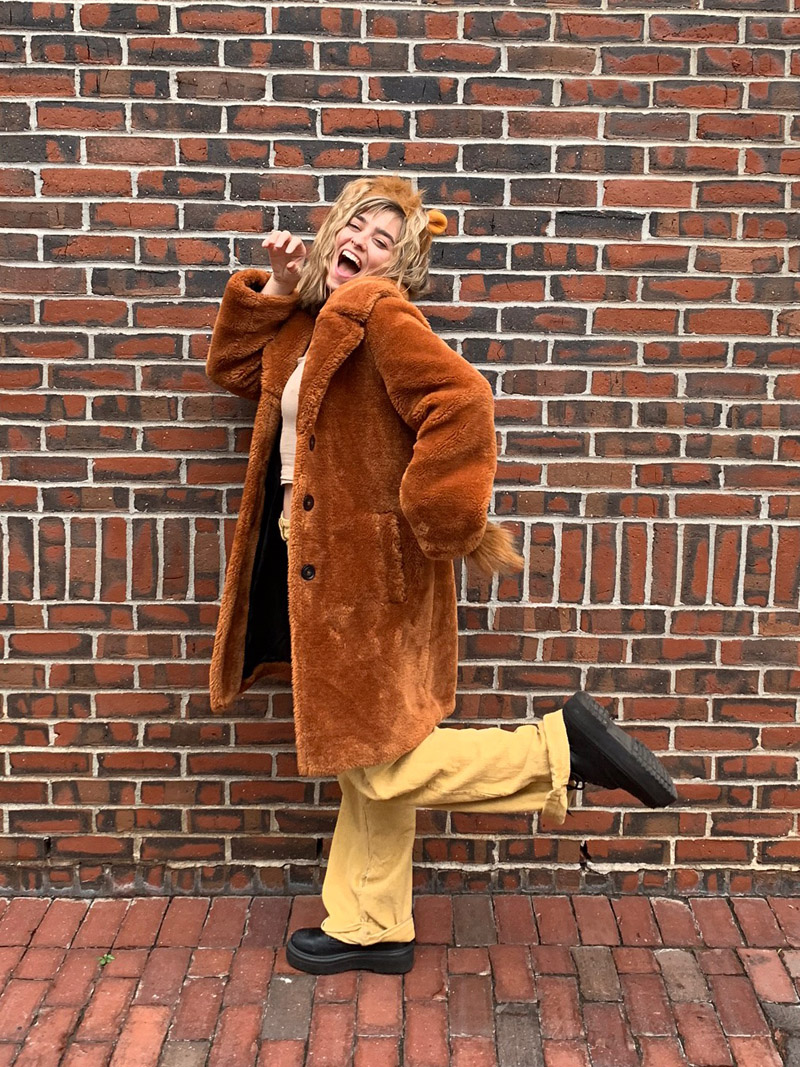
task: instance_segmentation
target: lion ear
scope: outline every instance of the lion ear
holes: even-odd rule
[[[428,223],[427,228],[430,233],[435,236],[444,232],[447,227],[447,218],[442,212],[432,208],[428,213]]]

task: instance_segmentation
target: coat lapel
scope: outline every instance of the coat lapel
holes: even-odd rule
[[[301,382],[298,404],[297,430],[306,431],[315,421],[324,395],[335,372],[362,341],[367,320],[376,301],[384,295],[402,295],[395,283],[387,279],[368,277],[344,284],[331,295],[315,319],[308,313],[299,311],[293,315],[265,351],[262,390],[280,401],[284,389],[301,356],[307,351],[307,358]]]
[[[284,388],[299,359],[307,349],[314,330],[314,320],[308,313],[296,312],[281,329],[275,339],[268,345],[263,358],[262,383],[262,393],[269,393],[280,402]]]
[[[360,343],[364,333],[364,324],[339,314],[323,310],[318,317],[300,385],[298,404],[297,429],[299,433],[307,430],[315,423],[321,402],[335,372]]]
[[[317,317],[300,387],[297,423],[298,432],[304,432],[314,424],[324,395],[335,372],[358,347],[364,336],[366,322],[376,301],[382,296],[390,294],[400,295],[395,283],[386,279],[370,277],[355,280],[340,287],[330,296]]]

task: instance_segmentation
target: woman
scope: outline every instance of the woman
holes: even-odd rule
[[[338,776],[343,795],[322,892],[328,916],[320,928],[296,931],[286,948],[291,965],[316,974],[359,968],[402,973],[413,964],[411,869],[416,807],[469,811],[542,811],[559,823],[566,816],[568,780],[625,788],[654,807],[676,799],[673,784],[652,753],[619,730],[587,694],[575,694],[560,711],[514,731],[443,729],[437,725],[454,709],[457,665],[456,593],[452,560],[466,555],[487,571],[518,570],[523,563],[504,530],[486,521],[497,460],[491,388],[478,371],[437,337],[411,301],[426,291],[431,240],[447,226],[442,213],[423,209],[421,196],[403,178],[373,177],[352,181],[340,192],[308,253],[301,240],[282,230],[265,239],[273,271],[243,270],[229,280],[215,325],[206,369],[213,382],[258,402],[245,485],[225,582],[211,670],[212,707],[223,708],[261,676],[292,680],[299,773]]]

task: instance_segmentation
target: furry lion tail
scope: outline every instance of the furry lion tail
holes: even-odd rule
[[[487,525],[481,541],[478,545],[467,557],[485,574],[490,575],[497,573],[503,575],[518,573],[524,569],[524,557],[517,552],[513,538],[506,529],[491,521]]]

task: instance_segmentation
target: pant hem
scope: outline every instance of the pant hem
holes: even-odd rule
[[[562,710],[544,716],[542,723],[542,733],[546,744],[551,775],[551,788],[545,799],[542,814],[559,825],[564,823],[570,800],[567,789],[570,771],[570,760],[569,745]]]
[[[410,918],[388,929],[381,929],[372,924],[365,924],[353,925],[340,930],[334,929],[329,916],[321,924],[322,930],[328,935],[348,944],[355,945],[373,945],[384,941],[401,942],[412,942],[415,935],[413,920]]]

